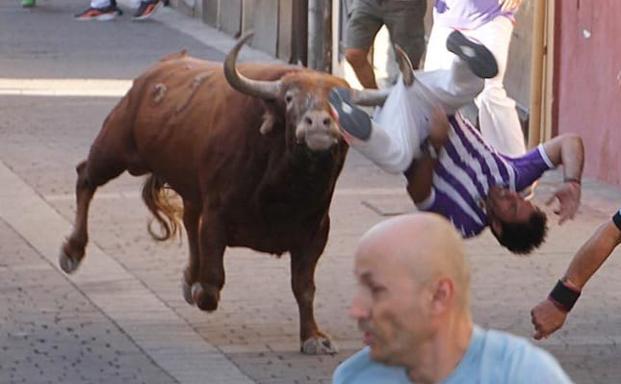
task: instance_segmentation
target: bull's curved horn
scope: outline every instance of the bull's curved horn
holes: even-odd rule
[[[351,99],[352,103],[363,106],[376,106],[383,105],[390,92],[390,89],[369,89],[359,90],[351,89]]]
[[[401,73],[402,73],[404,85],[408,87],[412,85],[414,81],[413,66],[408,56],[405,52],[399,45],[395,44],[396,61],[397,61]]]
[[[250,39],[254,34],[250,32],[240,38],[235,45],[229,52],[226,57],[224,64],[224,74],[229,84],[235,89],[240,92],[248,95],[265,99],[274,99],[279,95],[280,83],[279,81],[268,81],[254,80],[247,78],[239,73],[236,68],[236,62],[239,51],[246,41]]]
[[[366,106],[375,106],[383,104],[390,93],[390,89],[383,89],[379,90],[369,89],[359,91],[357,90],[352,90],[352,102],[359,105]],[[415,80],[413,71],[413,67],[409,58],[403,49],[399,46],[395,45],[396,58],[400,70],[403,76],[403,81],[406,86],[411,86]]]

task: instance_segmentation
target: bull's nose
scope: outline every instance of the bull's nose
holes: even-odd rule
[[[310,111],[305,114],[302,121],[308,131],[314,131],[315,133],[324,132],[329,133],[333,133],[333,134],[338,132],[335,126],[333,117],[327,111],[319,110]]]

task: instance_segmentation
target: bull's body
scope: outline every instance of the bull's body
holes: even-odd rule
[[[329,230],[329,207],[335,184],[344,162],[348,146],[337,136],[326,136],[335,143],[318,151],[309,150],[308,140],[325,140],[324,134],[334,135],[334,124],[325,98],[330,87],[346,85],[343,81],[329,75],[290,66],[249,64],[239,66],[240,72],[252,79],[283,82],[283,93],[295,88],[293,108],[278,98],[265,100],[238,92],[229,86],[221,65],[178,54],[162,60],[134,81],[133,87],[108,116],[85,161],[78,166],[76,223],[72,234],[63,247],[60,261],[64,271],[73,272],[83,257],[87,239],[86,223],[89,203],[97,187],[116,177],[126,170],[135,175],[150,174],[143,191],[146,204],[164,226],[166,239],[174,230],[164,219],[174,220],[169,205],[159,194],[167,183],[183,200],[183,221],[187,232],[190,251],[189,262],[184,274],[184,293],[186,300],[204,310],[215,310],[224,284],[223,255],[226,246],[241,246],[272,254],[291,253],[292,287],[300,310],[300,335],[305,352],[318,353],[333,351],[329,339],[318,330],[313,314],[314,282],[315,265],[325,246]],[[267,118],[271,122],[262,134],[259,129]],[[294,133],[294,124],[308,124]]]

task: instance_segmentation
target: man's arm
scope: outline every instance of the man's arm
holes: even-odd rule
[[[432,110],[428,140],[422,145],[422,156],[414,161],[412,166],[405,173],[408,183],[407,190],[415,204],[419,204],[429,197],[432,189],[433,172],[438,156],[444,145],[448,140],[448,132],[450,128],[448,119],[444,111],[440,107],[436,107]]]
[[[584,148],[582,140],[577,134],[563,134],[552,139],[544,143],[543,147],[550,161],[556,166],[563,165],[564,169],[564,179],[570,179],[581,180],[584,161]]]
[[[590,238],[578,251],[572,260],[561,282],[567,288],[579,294],[588,281],[621,242],[621,231],[618,226],[621,225],[621,214],[617,213],[614,220],[600,226]],[[535,328],[534,339],[540,339],[548,336],[563,326],[569,310],[555,302],[550,297],[533,308],[531,312],[531,320]]]
[[[543,144],[544,150],[550,161],[556,166],[563,165],[563,183],[554,193],[552,197],[548,200],[546,204],[550,204],[557,198],[559,202],[559,208],[554,211],[560,216],[559,225],[568,219],[573,218],[579,206],[581,190],[581,179],[584,162],[584,148],[582,140],[578,135],[572,134],[565,134],[554,138]]]
[[[510,11],[517,11],[522,1],[523,0],[498,0],[499,4],[501,5],[501,9],[503,12]]]

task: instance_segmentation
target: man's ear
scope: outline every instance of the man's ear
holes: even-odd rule
[[[434,284],[432,300],[431,305],[431,310],[433,314],[440,314],[444,312],[450,308],[455,297],[455,288],[454,283],[449,277],[444,277],[437,280]]]

